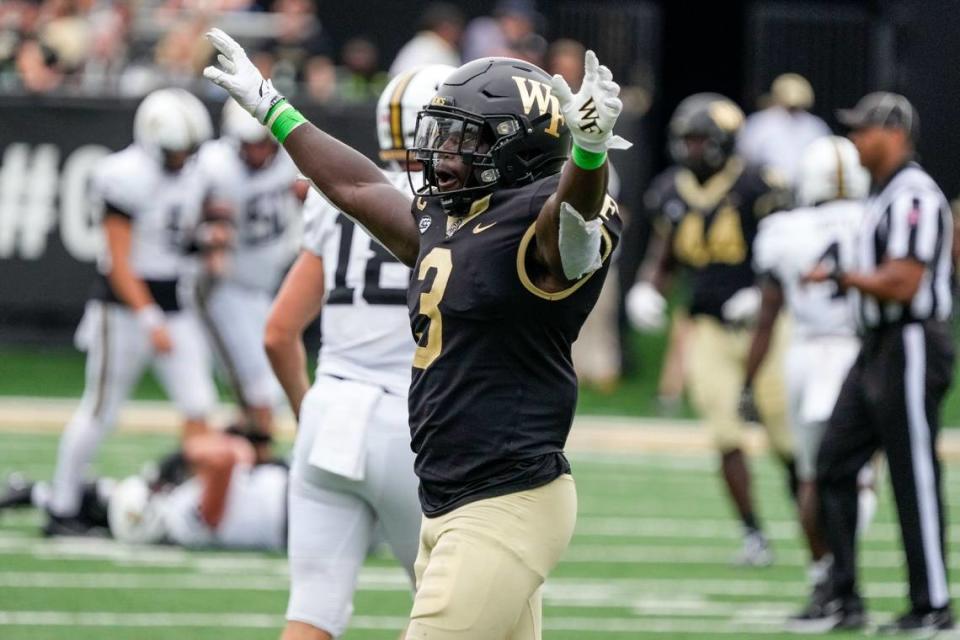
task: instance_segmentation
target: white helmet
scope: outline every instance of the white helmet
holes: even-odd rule
[[[113,537],[119,541],[138,544],[147,544],[160,542],[165,537],[166,529],[161,508],[162,497],[152,494],[145,480],[139,476],[131,476],[120,482],[111,493],[108,505],[108,524]]]
[[[451,66],[437,64],[419,67],[398,75],[391,80],[380,95],[377,104],[377,129],[381,160],[385,162],[400,162],[406,160],[406,149],[413,146],[418,113],[436,94],[440,86],[455,68]]]
[[[870,182],[869,174],[861,165],[859,155],[853,143],[845,137],[827,136],[816,140],[808,145],[802,154],[796,184],[798,205],[811,206],[822,202],[840,199],[861,199],[867,196]]]
[[[235,101],[231,98],[224,103],[221,119],[221,135],[231,137],[240,142],[249,143],[261,142],[269,136],[270,131],[246,111]]]
[[[152,151],[186,151],[195,148],[212,137],[213,129],[211,120],[206,108],[200,100],[183,89],[169,88],[155,91],[146,96],[137,109],[134,121],[134,138],[136,142]]]

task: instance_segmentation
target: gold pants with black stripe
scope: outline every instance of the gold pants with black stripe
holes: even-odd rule
[[[752,329],[729,327],[711,316],[699,315],[692,318],[693,328],[687,356],[687,388],[695,409],[710,431],[715,447],[723,453],[743,447],[745,425],[738,413],[738,403],[744,380],[746,360],[752,337]],[[785,319],[781,318],[777,323],[768,354],[754,381],[754,391],[758,410],[774,451],[782,457],[793,457],[793,445],[788,423],[783,359],[786,341]]]

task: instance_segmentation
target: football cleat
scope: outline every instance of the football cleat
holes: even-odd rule
[[[826,580],[815,586],[805,607],[798,613],[788,618],[785,624],[785,630],[792,633],[811,633],[818,632],[822,626],[826,626],[825,620],[836,613],[833,609],[835,605],[831,605],[831,596],[829,584]]]
[[[951,609],[945,608],[922,613],[913,611],[904,614],[888,623],[879,626],[876,631],[880,635],[894,635],[908,633],[913,637],[928,638],[935,636],[940,631],[954,629],[955,623]]]
[[[12,508],[19,508],[28,507],[32,505],[31,499],[34,483],[29,481],[20,473],[15,472],[8,475],[5,485],[5,489],[2,495],[0,495],[0,510]]]
[[[42,529],[43,535],[47,537],[107,537],[107,532],[104,528],[95,526],[84,518],[77,516],[58,516],[48,512],[48,519]]]
[[[740,551],[734,559],[734,565],[741,566],[763,567],[770,566],[773,562],[774,556],[768,541],[762,532],[758,531],[752,531],[744,535],[743,544]]]
[[[847,631],[864,629],[866,623],[866,616],[862,601],[858,596],[851,596],[844,598],[837,598],[819,602],[815,601],[823,596],[815,593],[811,598],[807,608],[799,614],[790,618],[785,626],[785,630],[792,633],[805,634],[816,634],[834,631]]]

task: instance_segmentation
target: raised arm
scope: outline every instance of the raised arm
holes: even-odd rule
[[[218,59],[222,68],[210,66],[203,70],[205,77],[222,87],[243,107],[267,127],[287,151],[298,167],[335,206],[348,215],[354,218],[400,260],[409,266],[415,262],[419,245],[419,236],[413,216],[409,212],[411,197],[389,183],[379,168],[362,154],[323,132],[309,122],[286,101],[260,73],[248,58],[242,47],[227,34],[216,28],[207,33],[207,37],[219,52]]]
[[[620,88],[612,79],[612,74],[607,67],[600,65],[595,54],[589,50],[585,57],[585,73],[581,89],[575,94],[558,74],[553,78],[552,89],[573,139],[571,158],[563,167],[557,191],[546,201],[539,214],[536,231],[537,258],[549,271],[551,275],[562,283],[575,280],[601,267],[601,234],[599,217],[604,208],[608,175],[606,159],[607,149],[627,149],[631,143],[611,133],[622,108],[622,103],[618,97]]]

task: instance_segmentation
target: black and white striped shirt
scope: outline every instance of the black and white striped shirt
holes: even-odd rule
[[[925,269],[919,288],[910,303],[883,302],[854,290],[861,325],[868,330],[886,325],[925,320],[945,320],[949,318],[952,304],[951,289],[952,262],[951,257],[953,230],[951,210],[943,193],[931,177],[916,163],[910,162],[897,171],[882,189],[868,198],[867,209],[860,237],[857,260],[860,271],[873,272],[885,261],[908,258],[921,262]]]

